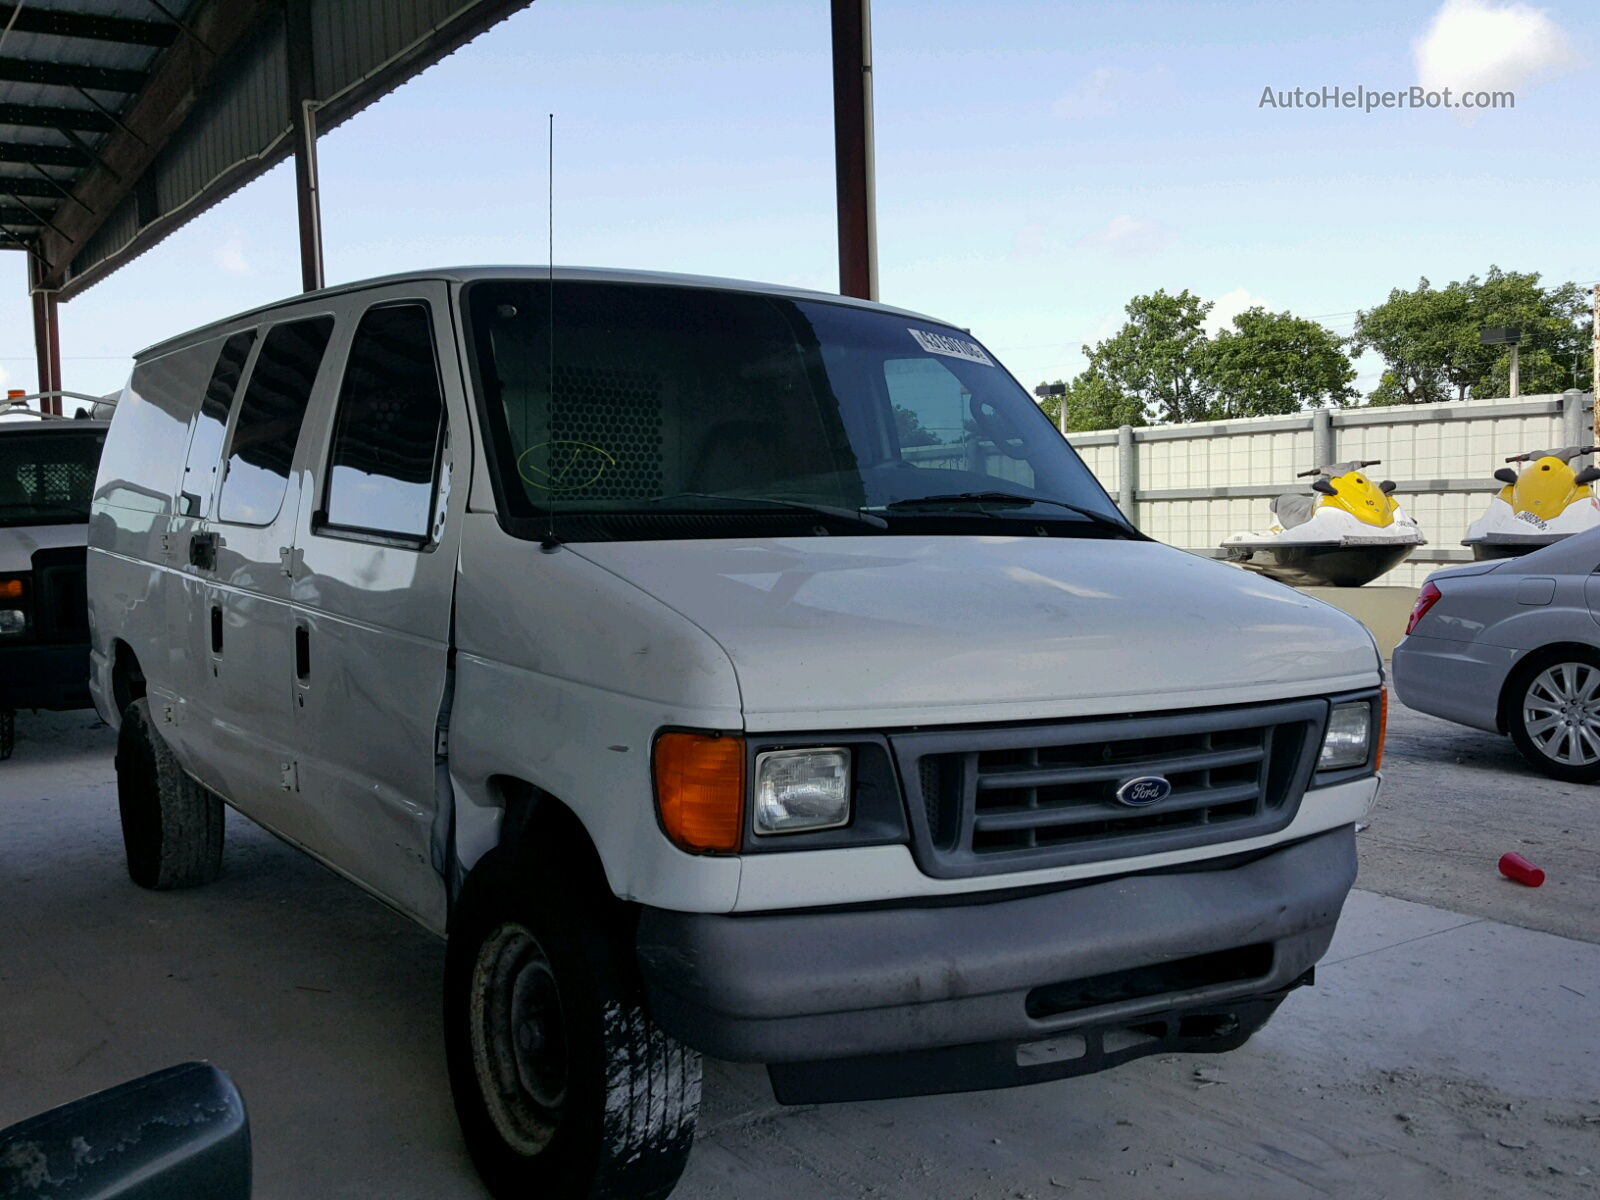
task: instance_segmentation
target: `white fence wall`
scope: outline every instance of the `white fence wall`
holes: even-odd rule
[[[1379,459],[1372,476],[1397,481],[1397,499],[1420,524],[1429,543],[1378,583],[1417,587],[1429,572],[1443,565],[1472,559],[1459,540],[1500,485],[1490,477],[1506,457],[1529,450],[1592,442],[1594,396],[1570,391],[1564,394],[1366,409],[1332,410],[1293,416],[1243,419],[1069,434],[1069,440],[1139,528],[1159,540],[1191,551],[1220,554],[1219,543],[1233,532],[1265,529],[1270,522],[1269,499],[1284,491],[1304,490],[1297,473],[1330,462]]]

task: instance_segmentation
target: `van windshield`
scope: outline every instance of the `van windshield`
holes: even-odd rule
[[[1024,390],[969,334],[918,318],[839,304],[732,291],[621,283],[556,281],[553,320],[545,281],[486,281],[468,285],[466,304],[498,493],[508,529],[528,537],[553,530],[561,540],[726,537],[772,533],[1031,532],[1135,537],[1093,475]]]
[[[21,429],[0,424],[0,527],[51,524],[86,523],[104,437],[104,428],[81,429],[31,426]]]

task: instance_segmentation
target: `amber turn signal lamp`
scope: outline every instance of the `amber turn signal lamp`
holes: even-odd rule
[[[745,748],[743,738],[669,731],[658,736],[654,749],[654,775],[657,805],[662,827],[676,846],[693,853],[735,852],[740,844],[745,787],[744,780]]]
[[[1376,750],[1373,767],[1374,771],[1381,769],[1386,732],[1389,701],[1387,687],[1381,687],[1380,692],[1380,710],[1376,744]]]
[[[10,579],[0,580],[0,599],[20,599],[23,594],[23,584],[21,579]]]

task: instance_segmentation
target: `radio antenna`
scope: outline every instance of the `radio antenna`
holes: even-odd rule
[[[552,436],[547,441],[547,449],[551,455],[547,464],[553,469],[554,433],[554,417],[556,405],[556,382],[554,372],[555,357],[554,272],[553,256],[554,232],[553,199],[554,195],[553,154],[554,112],[548,114],[547,147],[547,300],[548,325],[547,338],[550,419],[546,431]],[[553,552],[560,544],[555,532],[555,513],[556,493],[553,486],[547,498],[547,533],[540,547],[547,552]],[[552,486],[557,481],[551,476]]]

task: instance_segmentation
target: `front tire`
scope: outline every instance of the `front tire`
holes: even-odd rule
[[[608,892],[598,897],[569,871],[499,849],[487,856],[466,880],[447,947],[444,1028],[453,1098],[467,1147],[487,1187],[498,1199],[538,1197],[542,1200],[661,1200],[674,1189],[691,1149],[700,1096],[700,1056],[656,1027],[645,1012],[627,919]]]
[[[196,886],[211,882],[220,873],[224,838],[224,810],[220,799],[187,775],[155,727],[146,697],[133,701],[123,713],[115,760],[120,815],[128,872],[134,883],[150,890],[165,890]]]
[[[1590,782],[1600,779],[1600,654],[1574,649],[1553,657],[1536,660],[1519,673],[1508,697],[1507,727],[1518,749],[1536,769],[1553,778],[1569,782]]]

